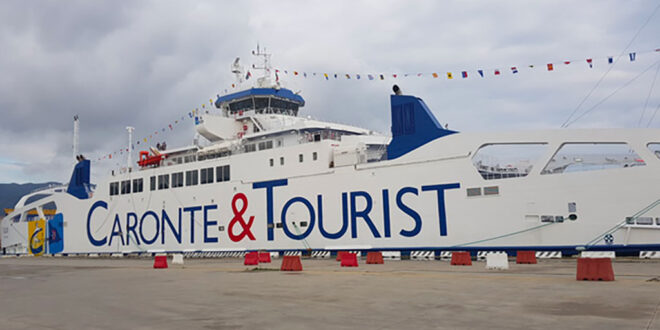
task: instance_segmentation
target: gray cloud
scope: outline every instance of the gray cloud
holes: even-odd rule
[[[0,130],[0,148],[5,158],[0,181],[29,181],[68,180],[71,163],[71,123],[74,113],[81,116],[81,150],[93,158],[125,146],[125,125],[136,126],[136,139],[155,132],[224,90],[233,82],[228,67],[237,55],[249,63],[249,52],[258,41],[270,48],[275,66],[309,72],[348,73],[440,73],[439,80],[428,77],[400,79],[396,81],[406,92],[423,97],[442,122],[462,131],[549,128],[558,128],[608,67],[603,59],[597,60],[594,70],[587,67],[584,58],[618,55],[657,4],[653,1],[549,1],[531,3],[515,1],[482,2],[460,1],[363,1],[329,2],[311,1],[222,3],[213,1],[185,2],[166,1],[106,2],[7,1],[0,3]],[[301,90],[308,103],[301,114],[331,121],[355,124],[383,132],[389,131],[389,94],[393,81],[303,79],[282,75],[292,89]],[[577,127],[636,127],[655,70],[651,71],[573,126]],[[623,58],[583,109],[589,107],[660,58],[658,53],[640,54],[633,64]],[[660,17],[655,16],[633,44],[631,50],[655,50]],[[161,137],[171,146],[190,143],[194,130],[189,120]],[[540,66],[569,59],[579,61],[550,73]],[[502,77],[476,78],[476,69],[502,69]],[[122,156],[95,165],[98,174],[122,163]],[[660,100],[657,90],[648,105],[653,110]],[[443,77],[448,70],[455,74],[452,82]],[[460,79],[461,70],[469,71],[470,79]],[[509,67],[518,66],[520,74],[512,76]],[[528,70],[527,64],[536,64],[538,69]]]

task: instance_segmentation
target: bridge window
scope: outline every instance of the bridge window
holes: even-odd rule
[[[212,183],[214,182],[213,175],[213,168],[205,168],[200,170],[200,183],[203,184]]]
[[[540,174],[550,174],[576,172],[600,170],[619,168],[627,168],[646,165],[644,160],[639,157],[638,154],[625,143],[565,143],[559,149]]]
[[[164,174],[166,175],[159,175],[158,178],[158,190],[162,190],[170,188],[169,187],[169,174]]]
[[[132,191],[131,190],[130,180],[126,180],[121,182],[121,194],[128,194]]]
[[[246,153],[251,152],[257,151],[256,150],[256,145],[254,144],[247,144],[245,145],[244,146],[244,150]]]
[[[172,188],[182,187],[184,184],[183,172],[172,173]]]
[[[137,179],[133,179],[133,193],[138,193],[143,191],[143,179],[141,178]]]
[[[196,170],[192,170],[194,171],[186,171],[186,186],[190,186],[197,185],[198,183],[198,171]]]
[[[216,167],[216,182],[225,182],[230,180],[230,166],[228,165],[223,165],[225,166],[220,166]]]
[[[244,100],[234,102],[229,104],[230,111],[232,112],[245,111],[253,109],[254,107],[253,98],[249,98]]]
[[[119,182],[111,182],[109,188],[110,188],[109,190],[110,196],[118,195],[119,193]]]
[[[496,179],[523,177],[527,176],[532,169],[533,165],[546,151],[547,147],[545,143],[504,143],[502,144],[486,144],[479,148],[473,158],[473,164],[483,178],[487,180]]]
[[[268,107],[269,105],[269,98],[263,97],[258,97],[254,99],[255,103],[255,109],[258,110],[262,110]]]

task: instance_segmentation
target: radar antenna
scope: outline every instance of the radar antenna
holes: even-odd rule
[[[231,72],[235,74],[237,83],[240,84],[243,82],[243,69],[240,64],[240,57],[237,57],[232,65],[231,70]]]

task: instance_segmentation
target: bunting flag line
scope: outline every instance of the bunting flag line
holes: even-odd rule
[[[419,72],[417,73],[368,74],[364,74],[368,80],[385,80],[386,77],[391,77],[395,79],[399,78],[418,77],[426,77],[439,78],[438,72]],[[555,71],[557,64],[571,65],[585,60],[589,68],[593,68],[596,60],[600,59],[607,60],[608,64],[613,64],[614,60],[613,55],[599,58],[571,59],[547,63],[545,67],[547,71]],[[363,74],[349,73],[335,73],[333,74],[323,73],[324,80],[329,80],[329,78],[350,80],[352,78],[359,81]],[[500,76],[503,72],[498,68],[488,70],[480,69],[475,70],[478,75],[483,78],[487,76],[486,72],[492,73],[493,76]],[[469,78],[469,70],[451,70],[446,73],[447,79],[453,80],[453,72],[460,72],[462,78]],[[522,68],[535,69],[537,66],[533,64],[522,66],[510,66],[511,74],[519,74]],[[630,62],[636,61],[636,56],[643,53],[660,52],[660,47],[655,49],[641,52],[631,52],[628,54]],[[294,76],[300,76],[302,72],[302,76],[307,77],[307,72],[297,70],[290,70],[276,69],[276,74],[279,72],[290,73]],[[310,74],[316,76],[316,71]]]
[[[365,76],[367,81],[382,80],[386,80],[386,76],[395,79],[400,79],[412,77],[422,78],[427,76],[435,79],[441,77],[437,72],[397,73],[381,73],[377,74],[373,73],[360,74],[356,73],[331,73],[307,72],[299,70],[279,69],[274,69],[276,83],[280,81],[279,76],[282,73],[286,75],[289,74],[294,77],[321,77],[328,82],[332,76],[335,80],[341,79],[352,80],[358,81]],[[130,149],[135,150],[135,145],[146,144],[161,132],[161,136],[168,131],[173,131],[176,125],[182,123],[187,119],[184,113],[180,118],[155,131],[147,137],[146,136],[133,142],[130,148],[123,147],[109,153],[102,154],[103,156],[96,157],[97,161],[112,159],[113,155],[128,153]],[[614,64],[614,56],[605,56],[607,57],[595,58],[591,57],[580,60],[572,59],[555,62],[546,63],[546,71],[555,71],[555,64],[561,64],[568,65],[580,62],[587,64],[589,68],[593,68],[596,62],[599,60],[607,61],[610,65]],[[484,69],[480,68],[475,70],[479,77],[486,78],[488,72],[492,72],[493,77],[502,75],[501,69]],[[660,48],[656,48],[650,51],[634,52],[628,53],[628,58],[630,62],[636,62],[637,55],[641,54],[652,53],[660,54]],[[462,79],[468,79],[470,75],[468,70],[455,70],[446,72],[447,80],[453,80],[453,72],[460,72]],[[526,66],[509,66],[512,76],[520,72],[519,68],[524,68],[534,69],[537,67],[533,63]],[[188,118],[194,119],[196,124],[200,123],[199,113],[199,108],[187,112]],[[231,87],[223,90],[225,94],[233,92],[233,89],[243,87],[232,82]],[[252,78],[252,73],[248,70],[245,76],[245,81]],[[209,105],[212,109],[214,105],[213,98],[209,98]],[[205,102],[201,104],[201,108],[208,113]]]

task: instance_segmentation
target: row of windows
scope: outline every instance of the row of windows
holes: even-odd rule
[[[138,193],[143,191],[143,178],[132,179],[132,186],[130,180],[125,180],[121,182],[121,194],[127,194],[131,193],[131,187],[133,188],[132,191],[134,193]],[[110,195],[118,195],[120,192],[120,182],[111,182],[110,185]]]
[[[646,165],[643,159],[626,143],[607,143],[563,143],[542,170],[541,175],[588,171],[593,171],[617,168],[628,168]],[[546,143],[503,143],[501,144],[488,144],[479,148],[473,158],[473,164],[484,179],[498,179],[522,177],[527,176],[531,171],[533,166],[539,158],[546,154],[548,147]],[[649,143],[647,148],[660,156],[660,143]]]
[[[314,161],[318,160],[318,154],[317,152],[313,152],[312,155],[312,160]],[[298,159],[301,164],[304,160],[304,155],[300,153]],[[270,157],[269,162],[270,167],[273,167],[274,165],[274,159]],[[279,160],[280,165],[284,165],[284,157],[280,157]]]
[[[230,180],[230,165],[211,167],[198,170],[185,171],[185,183],[184,180],[184,172],[180,172],[169,174],[164,174],[150,177],[150,191],[169,189],[170,187],[175,188],[186,186],[192,186],[200,184],[207,184],[215,182],[225,182]],[[138,193],[143,191],[143,178],[127,180],[119,182],[111,182],[109,186],[111,196],[119,195],[121,186],[121,194]]]

